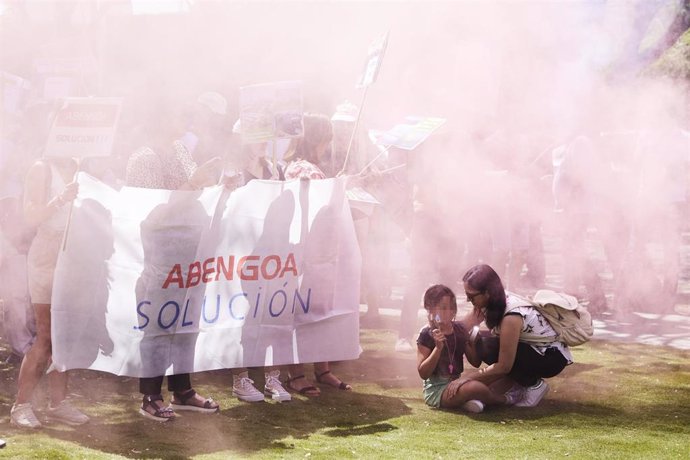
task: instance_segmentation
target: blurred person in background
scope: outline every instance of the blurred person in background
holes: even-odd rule
[[[360,187],[380,203],[357,208],[356,201],[352,208],[352,213],[362,258],[361,289],[361,303],[367,303],[367,312],[363,319],[371,325],[375,324],[379,317],[379,306],[389,304],[391,291],[390,258],[390,244],[394,234],[387,208],[381,200],[385,201],[395,179],[392,174],[401,170],[390,171],[383,173],[390,166],[388,149],[381,146],[374,146],[361,123],[357,123],[358,108],[347,100],[336,107],[336,112],[330,117],[333,128],[333,139],[331,153],[327,163],[331,167],[326,174],[331,178],[340,172],[351,177],[349,185],[356,187]]]
[[[442,283],[450,287],[458,284],[464,260],[469,227],[459,224],[466,214],[471,188],[469,183],[457,179],[465,167],[461,153],[467,147],[460,134],[452,136],[449,128],[443,127],[441,132],[435,133],[420,146],[408,153],[407,170],[412,187],[413,210],[411,228],[408,236],[410,267],[405,286],[398,337],[394,349],[399,352],[415,352],[413,335],[419,330],[418,313],[422,305],[419,294],[436,279],[441,279]]]
[[[637,148],[633,158],[636,180],[636,189],[629,194],[635,197],[635,206],[630,209],[632,224],[630,243],[622,258],[627,268],[617,273],[615,293],[615,312],[621,314],[631,311],[667,312],[673,314],[677,302],[680,270],[680,260],[684,210],[688,193],[688,153],[690,149],[690,138],[677,127],[672,125],[667,127],[653,127],[638,134]],[[653,257],[649,248],[655,244],[661,257]]]
[[[589,302],[588,309],[592,314],[601,314],[606,308],[607,303],[602,281],[599,275],[600,269],[590,256],[586,243],[589,226],[597,227],[604,246],[608,251],[613,271],[620,265],[615,261],[617,252],[608,243],[609,227],[603,226],[609,222],[618,222],[621,230],[626,220],[612,217],[618,209],[606,200],[606,193],[609,176],[609,166],[598,150],[594,137],[580,134],[573,137],[567,144],[553,150],[554,177],[553,182],[553,192],[556,206],[560,213],[560,226],[562,230],[562,245],[564,292],[579,298],[583,297],[580,293],[580,284],[584,285]]]

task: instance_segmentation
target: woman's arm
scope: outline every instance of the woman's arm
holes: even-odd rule
[[[32,226],[36,226],[48,219],[61,207],[76,197],[78,187],[76,182],[72,182],[66,186],[62,193],[48,201],[47,191],[50,172],[49,166],[41,160],[33,164],[27,173],[25,180],[24,197],[23,207],[26,223]]]
[[[462,318],[459,321],[467,331],[471,331],[474,326],[478,326],[480,324],[485,320],[485,316],[482,310],[475,307],[470,311]]]
[[[516,354],[519,337],[523,326],[523,320],[521,316],[511,314],[504,317],[500,325],[500,341],[498,361],[481,370],[473,378],[486,383],[490,383],[508,374],[512,368],[514,363]]]
[[[469,339],[466,341],[465,354],[467,360],[471,365],[475,367],[479,367],[482,362],[476,347],[477,337],[475,337],[474,340]],[[470,336],[472,331],[470,330]]]
[[[218,182],[216,178],[218,171],[222,171],[222,161],[220,157],[214,157],[197,167],[187,182],[180,187],[180,190],[195,190],[214,185]]]
[[[418,364],[418,371],[420,378],[425,379],[429,378],[433,373],[440,359],[442,350],[445,346],[445,336],[437,329],[435,329],[430,332],[435,342],[435,346],[433,350],[423,345],[418,344],[417,358]]]

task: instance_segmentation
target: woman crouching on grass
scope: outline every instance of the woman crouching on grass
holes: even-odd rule
[[[466,356],[471,365],[478,367],[481,363],[474,345],[474,341],[470,341],[467,333],[462,323],[455,321],[457,310],[456,296],[451,289],[443,285],[434,285],[425,292],[423,302],[430,324],[422,329],[417,340],[417,350],[418,372],[423,381],[423,392],[425,401],[429,406],[452,409],[459,408],[476,413],[483,411],[484,405],[513,404],[513,397],[510,393],[505,395],[493,392],[487,385],[476,380],[460,378],[463,368],[463,356]]]

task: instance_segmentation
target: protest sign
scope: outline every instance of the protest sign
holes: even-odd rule
[[[46,146],[45,155],[81,158],[89,156],[106,156],[110,154],[121,110],[122,98],[68,98],[63,103],[56,116],[50,131]]]
[[[389,32],[386,32],[383,36],[378,38],[369,46],[367,58],[364,69],[357,84],[357,88],[367,87],[376,81],[388,43]]]
[[[358,210],[368,216],[372,214],[375,206],[381,203],[372,195],[364,189],[360,187],[348,188],[346,192],[350,205],[353,210]]]
[[[33,61],[34,73],[31,81],[35,81],[37,88],[42,88],[41,94],[43,99],[50,101],[61,98],[78,96],[78,87],[83,84],[83,80],[87,79],[96,75],[98,66],[94,56],[88,55],[64,57],[46,57],[38,58]]]
[[[375,136],[375,141],[376,145],[380,145],[391,146],[406,150],[413,150],[426,140],[429,136],[447,121],[443,118],[409,116],[405,118],[406,123],[397,125],[389,131],[370,133],[370,135]]]
[[[360,258],[350,211],[345,196],[345,178],[311,181],[253,181],[231,192],[221,186],[195,191],[171,191],[125,187],[117,191],[80,172],[79,187],[65,248],[58,258],[52,301],[53,359],[58,369],[88,368],[123,375],[143,377],[217,369],[354,359],[359,355],[359,296]]]
[[[266,84],[253,85],[240,88],[240,119],[242,139],[243,143],[254,143],[270,141],[274,139],[299,137],[303,134],[302,81],[286,81]]]
[[[5,113],[14,114],[22,111],[24,105],[30,89],[31,85],[29,81],[11,73],[3,71],[0,71],[0,89],[2,96],[2,109]]]

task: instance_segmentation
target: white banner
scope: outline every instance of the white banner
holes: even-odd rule
[[[355,359],[359,356],[359,290],[360,258],[343,179],[280,182],[255,180],[231,193],[219,186],[195,192],[124,188],[118,192],[83,173],[79,174],[79,191],[55,275],[52,309],[53,359],[58,369],[88,368],[123,375],[142,377],[228,368]]]

